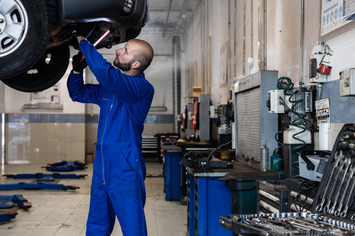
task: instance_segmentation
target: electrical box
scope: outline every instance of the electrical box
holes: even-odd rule
[[[284,91],[282,90],[269,90],[268,93],[268,113],[284,113],[285,111],[284,106],[281,102],[280,100],[283,99],[284,95]]]
[[[350,68],[340,72],[339,88],[340,86],[340,96],[354,96],[355,94],[355,68]]]

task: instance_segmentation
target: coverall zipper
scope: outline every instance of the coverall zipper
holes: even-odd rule
[[[102,170],[103,184],[106,185],[105,176],[104,164],[103,147],[103,142],[104,138],[107,125],[108,118],[112,110],[115,96],[113,96],[112,101],[109,112],[106,117],[105,124],[101,140],[101,152],[102,166]]]

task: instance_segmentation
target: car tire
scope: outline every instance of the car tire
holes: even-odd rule
[[[6,79],[20,74],[26,71],[38,61],[45,51],[49,41],[50,33],[50,25],[47,7],[45,0],[0,0],[0,31],[2,32],[0,35],[0,79]]]
[[[67,43],[63,43],[62,45],[51,48],[46,51],[46,52],[29,71],[26,72],[14,77],[6,79],[2,79],[3,83],[12,88],[24,92],[37,92],[42,91],[51,87],[54,85],[62,78],[66,71],[69,63],[70,53],[69,46]]]

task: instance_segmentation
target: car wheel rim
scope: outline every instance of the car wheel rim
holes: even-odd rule
[[[23,42],[26,36],[28,28],[28,17],[25,9],[21,2],[22,1],[10,0],[1,0],[0,3],[0,58],[10,54],[16,50]]]

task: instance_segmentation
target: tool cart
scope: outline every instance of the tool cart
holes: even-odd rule
[[[307,212],[294,212],[274,213],[252,214],[234,214],[220,217],[220,223],[225,229],[229,230],[238,235],[331,235],[355,235],[355,169],[355,124],[345,124],[338,134],[324,173],[313,201],[311,210]]]

